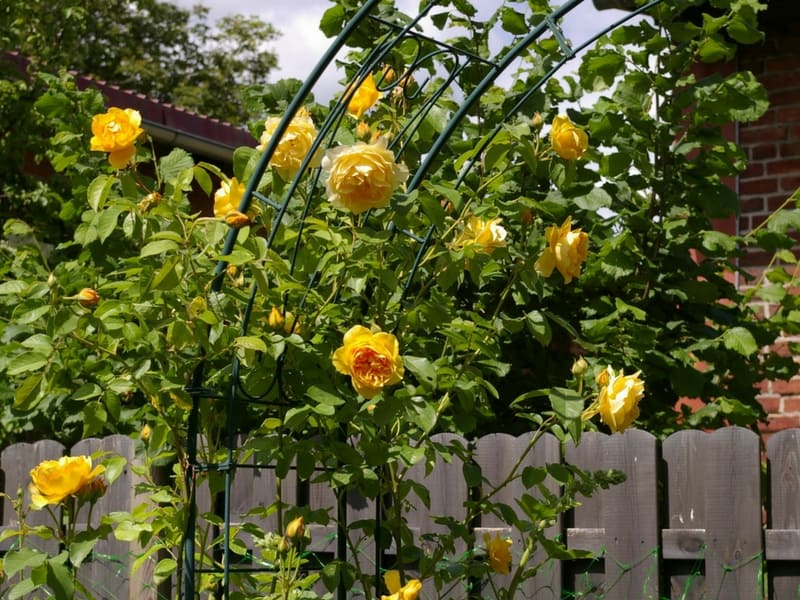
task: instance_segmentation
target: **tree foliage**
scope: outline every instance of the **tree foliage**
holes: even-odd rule
[[[248,85],[264,82],[276,65],[276,57],[269,44],[279,37],[274,27],[253,16],[236,15],[225,17],[213,25],[208,23],[208,9],[200,4],[189,10],[158,0],[138,0],[134,2],[98,0],[79,2],[64,0],[54,2],[10,0],[0,8],[0,19],[7,25],[0,35],[0,50],[16,51],[36,61],[36,70],[54,73],[67,68],[120,86],[160,101],[233,123],[245,123],[249,117],[242,105],[241,90]]]

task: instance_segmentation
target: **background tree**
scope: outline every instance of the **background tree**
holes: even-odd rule
[[[277,63],[276,56],[269,46],[278,36],[277,30],[257,17],[236,15],[223,18],[213,25],[208,22],[208,8],[198,4],[190,11],[160,0],[136,0],[130,3],[119,0],[62,0],[55,2],[11,0],[0,7],[0,20],[8,25],[0,34],[0,49],[19,52],[35,60],[38,70],[56,72],[62,68],[71,69],[147,95],[152,98],[237,124],[246,122],[251,116],[242,105],[240,90],[253,83],[264,83]]]

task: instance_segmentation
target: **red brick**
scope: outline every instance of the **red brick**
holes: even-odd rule
[[[757,162],[753,163],[750,163],[742,175],[743,178],[753,178],[762,176],[764,173],[764,163]]]
[[[800,416],[769,415],[767,419],[767,423],[762,426],[764,431],[771,432],[775,432],[800,426]]]
[[[774,178],[748,178],[741,181],[739,189],[741,196],[746,196],[762,194],[766,194],[778,191],[778,180]],[[745,204],[743,201],[741,207],[742,212],[751,212],[757,210],[763,210],[763,201],[759,200],[759,206],[752,208],[745,208]]]
[[[787,78],[785,74],[779,73],[771,73],[769,74],[759,76],[758,79],[767,90],[772,91],[777,90],[792,89],[797,85],[789,78]]]
[[[784,206],[787,199],[787,195],[783,194],[777,196],[773,196],[767,199],[767,209],[770,213],[775,211]]]
[[[769,72],[777,72],[786,73],[795,70],[800,70],[800,56],[784,55],[780,56],[768,58],[765,63],[765,70]]]
[[[796,141],[794,142],[786,142],[780,144],[780,156],[785,158],[786,157],[795,157],[800,156],[800,141]]]
[[[800,173],[800,159],[780,159],[782,160],[773,161],[767,164],[767,174]]]
[[[780,189],[785,192],[792,193],[800,187],[800,175],[795,176],[784,176],[780,177]]]
[[[774,394],[789,395],[800,395],[800,377],[793,377],[792,379],[783,381],[779,380],[772,381],[771,390]]]
[[[748,123],[748,126],[754,127],[765,126],[772,126],[776,124],[777,112],[776,107],[780,105],[771,101],[770,102],[770,107],[760,118],[755,121]],[[795,90],[790,90],[793,92]]]
[[[769,98],[770,104],[773,108],[790,106],[800,104],[800,98],[798,98],[798,89],[800,89],[800,85],[797,85],[793,88],[769,93]]]
[[[758,400],[765,412],[769,414],[780,413],[781,397],[776,395],[762,395],[758,397]]]
[[[756,252],[749,252],[740,258],[740,265],[744,267],[764,266],[770,263],[773,254],[766,252],[758,251]],[[743,234],[750,229],[742,229]]]
[[[757,160],[775,158],[777,155],[777,149],[775,144],[763,144],[750,147],[750,160]]]
[[[786,397],[783,400],[783,413],[800,413],[800,397],[796,396]]]
[[[777,114],[777,119],[779,123],[800,122],[800,106],[796,107],[779,108]]]
[[[740,133],[740,143],[744,145],[774,141],[782,141],[787,139],[787,128],[781,125],[777,126],[763,127],[742,127]]]

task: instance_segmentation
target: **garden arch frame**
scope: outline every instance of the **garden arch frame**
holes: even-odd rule
[[[468,117],[473,106],[534,42],[549,34],[557,41],[561,56],[543,76],[516,99],[505,118],[511,118],[572,58],[610,31],[659,4],[663,0],[650,0],[608,27],[589,35],[586,40],[574,45],[567,40],[558,22],[587,0],[568,0],[560,7],[541,17],[527,35],[521,36],[508,52],[491,60],[433,39],[418,31],[418,25],[438,3],[432,0],[406,23],[393,23],[376,15],[382,0],[368,0],[346,24],[290,102],[248,181],[238,210],[245,214],[256,202],[274,211],[266,241],[267,249],[271,248],[288,212],[296,209],[295,201],[300,180],[310,172],[313,191],[320,182],[319,169],[310,168],[311,157],[332,142],[334,134],[345,116],[348,104],[359,85],[384,65],[392,50],[402,43],[410,41],[418,48],[417,57],[394,82],[379,80],[378,88],[388,93],[437,55],[447,55],[452,61],[452,70],[444,74],[438,87],[432,88],[423,80],[415,94],[425,93],[427,97],[409,119],[409,124],[388,146],[398,156],[402,156],[406,142],[464,69],[479,66],[485,73],[482,79],[463,99],[433,143],[407,184],[407,193],[417,189],[432,169],[458,124]],[[234,570],[230,549],[231,491],[236,469],[272,466],[236,462],[237,444],[233,418],[227,418],[227,457],[211,464],[198,460],[198,422],[201,404],[208,401],[225,403],[226,415],[233,416],[243,401],[270,406],[270,396],[281,395],[280,371],[274,374],[273,382],[265,393],[254,394],[243,388],[241,363],[233,356],[230,386],[224,393],[207,387],[205,366],[202,362],[194,371],[187,391],[192,399],[187,428],[187,473],[185,483],[191,499],[182,552],[182,598],[197,597],[197,576],[203,572],[221,574],[221,596],[227,599],[230,593],[230,576]],[[286,186],[280,198],[271,198],[258,191],[259,183],[292,117],[304,104],[318,81],[358,29],[368,22],[384,31],[353,76],[345,92],[330,111],[297,174]],[[223,523],[220,567],[205,568],[196,566],[197,474],[211,471],[221,473],[224,481],[221,510]],[[418,262],[437,232],[433,223],[422,233],[407,232],[393,222],[388,225],[391,235],[402,236],[417,245],[416,258],[402,293],[406,293],[412,283]],[[213,293],[224,286],[224,273],[237,242],[237,230],[232,228],[226,239],[211,287]],[[463,164],[455,184],[457,189],[481,158],[482,153],[501,130],[499,126],[480,139],[471,158]],[[242,334],[246,334],[252,308],[258,297],[258,285],[253,283],[243,315]],[[317,195],[309,193],[300,209],[300,229]],[[345,518],[343,494],[338,494],[340,531]],[[337,557],[344,557],[346,552],[342,536],[338,535]],[[347,591],[340,585],[337,598],[344,600]],[[380,571],[380,554],[376,554],[375,570]],[[294,265],[297,248],[288,261]]]

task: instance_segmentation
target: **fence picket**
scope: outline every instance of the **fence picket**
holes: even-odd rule
[[[700,600],[705,597],[705,578],[696,574],[704,558],[706,517],[705,491],[706,487],[706,461],[708,457],[704,443],[708,435],[702,431],[688,430],[674,433],[662,443],[662,455],[667,467],[667,528],[662,531],[663,557],[670,560],[668,569],[670,598],[674,600]]]
[[[504,481],[510,474],[515,464],[526,450],[534,434],[530,433],[517,437],[502,433],[485,436],[477,441],[474,453],[474,460],[480,467],[489,489],[493,489]],[[519,477],[523,468],[527,466],[543,466],[547,464],[560,462],[560,444],[554,436],[547,434],[538,440],[525,457],[516,473],[517,478],[492,496],[492,501],[509,505],[519,514],[522,514],[516,500],[527,491]],[[535,576],[525,581],[520,587],[515,598],[536,598],[540,600],[557,600],[561,598],[561,570],[559,561],[543,562]],[[481,515],[480,527],[476,528],[477,543],[482,543],[484,531],[491,536],[511,537],[513,543],[511,547],[513,565],[517,565],[523,550],[522,536],[519,531],[510,529],[493,513]],[[545,530],[547,537],[554,538],[560,535],[561,527],[559,523]],[[528,564],[535,565],[544,559],[542,550],[538,549]],[[494,575],[498,585],[506,585],[512,576]],[[549,478],[545,484],[551,492],[557,493],[559,486]]]
[[[707,441],[708,459],[706,473],[706,592],[709,597],[716,598],[749,600],[761,598],[760,579],[762,550],[762,516],[760,487],[760,445],[758,436],[752,431],[739,427],[728,427],[709,434]]]
[[[12,499],[17,500],[20,490],[22,494],[22,509],[26,514],[25,521],[29,526],[45,525],[54,527],[53,519],[46,510],[29,510],[31,499],[29,488],[31,480],[30,471],[44,460],[56,460],[63,456],[65,449],[63,445],[52,440],[42,440],[33,444],[21,443],[10,446],[0,453],[0,467],[3,471],[5,493]],[[10,528],[18,529],[19,523],[13,507],[13,500],[0,497],[3,529]],[[53,554],[58,550],[57,540],[43,540],[34,536],[28,536],[25,541],[26,545]],[[0,544],[0,551],[6,551],[16,546],[16,540],[12,538]]]
[[[769,574],[772,600],[796,600],[800,595],[800,572],[795,561],[800,561],[800,474],[800,429],[780,431],[769,438],[767,445],[767,453],[769,469],[770,501],[769,519],[765,542],[766,557],[770,562]]]

